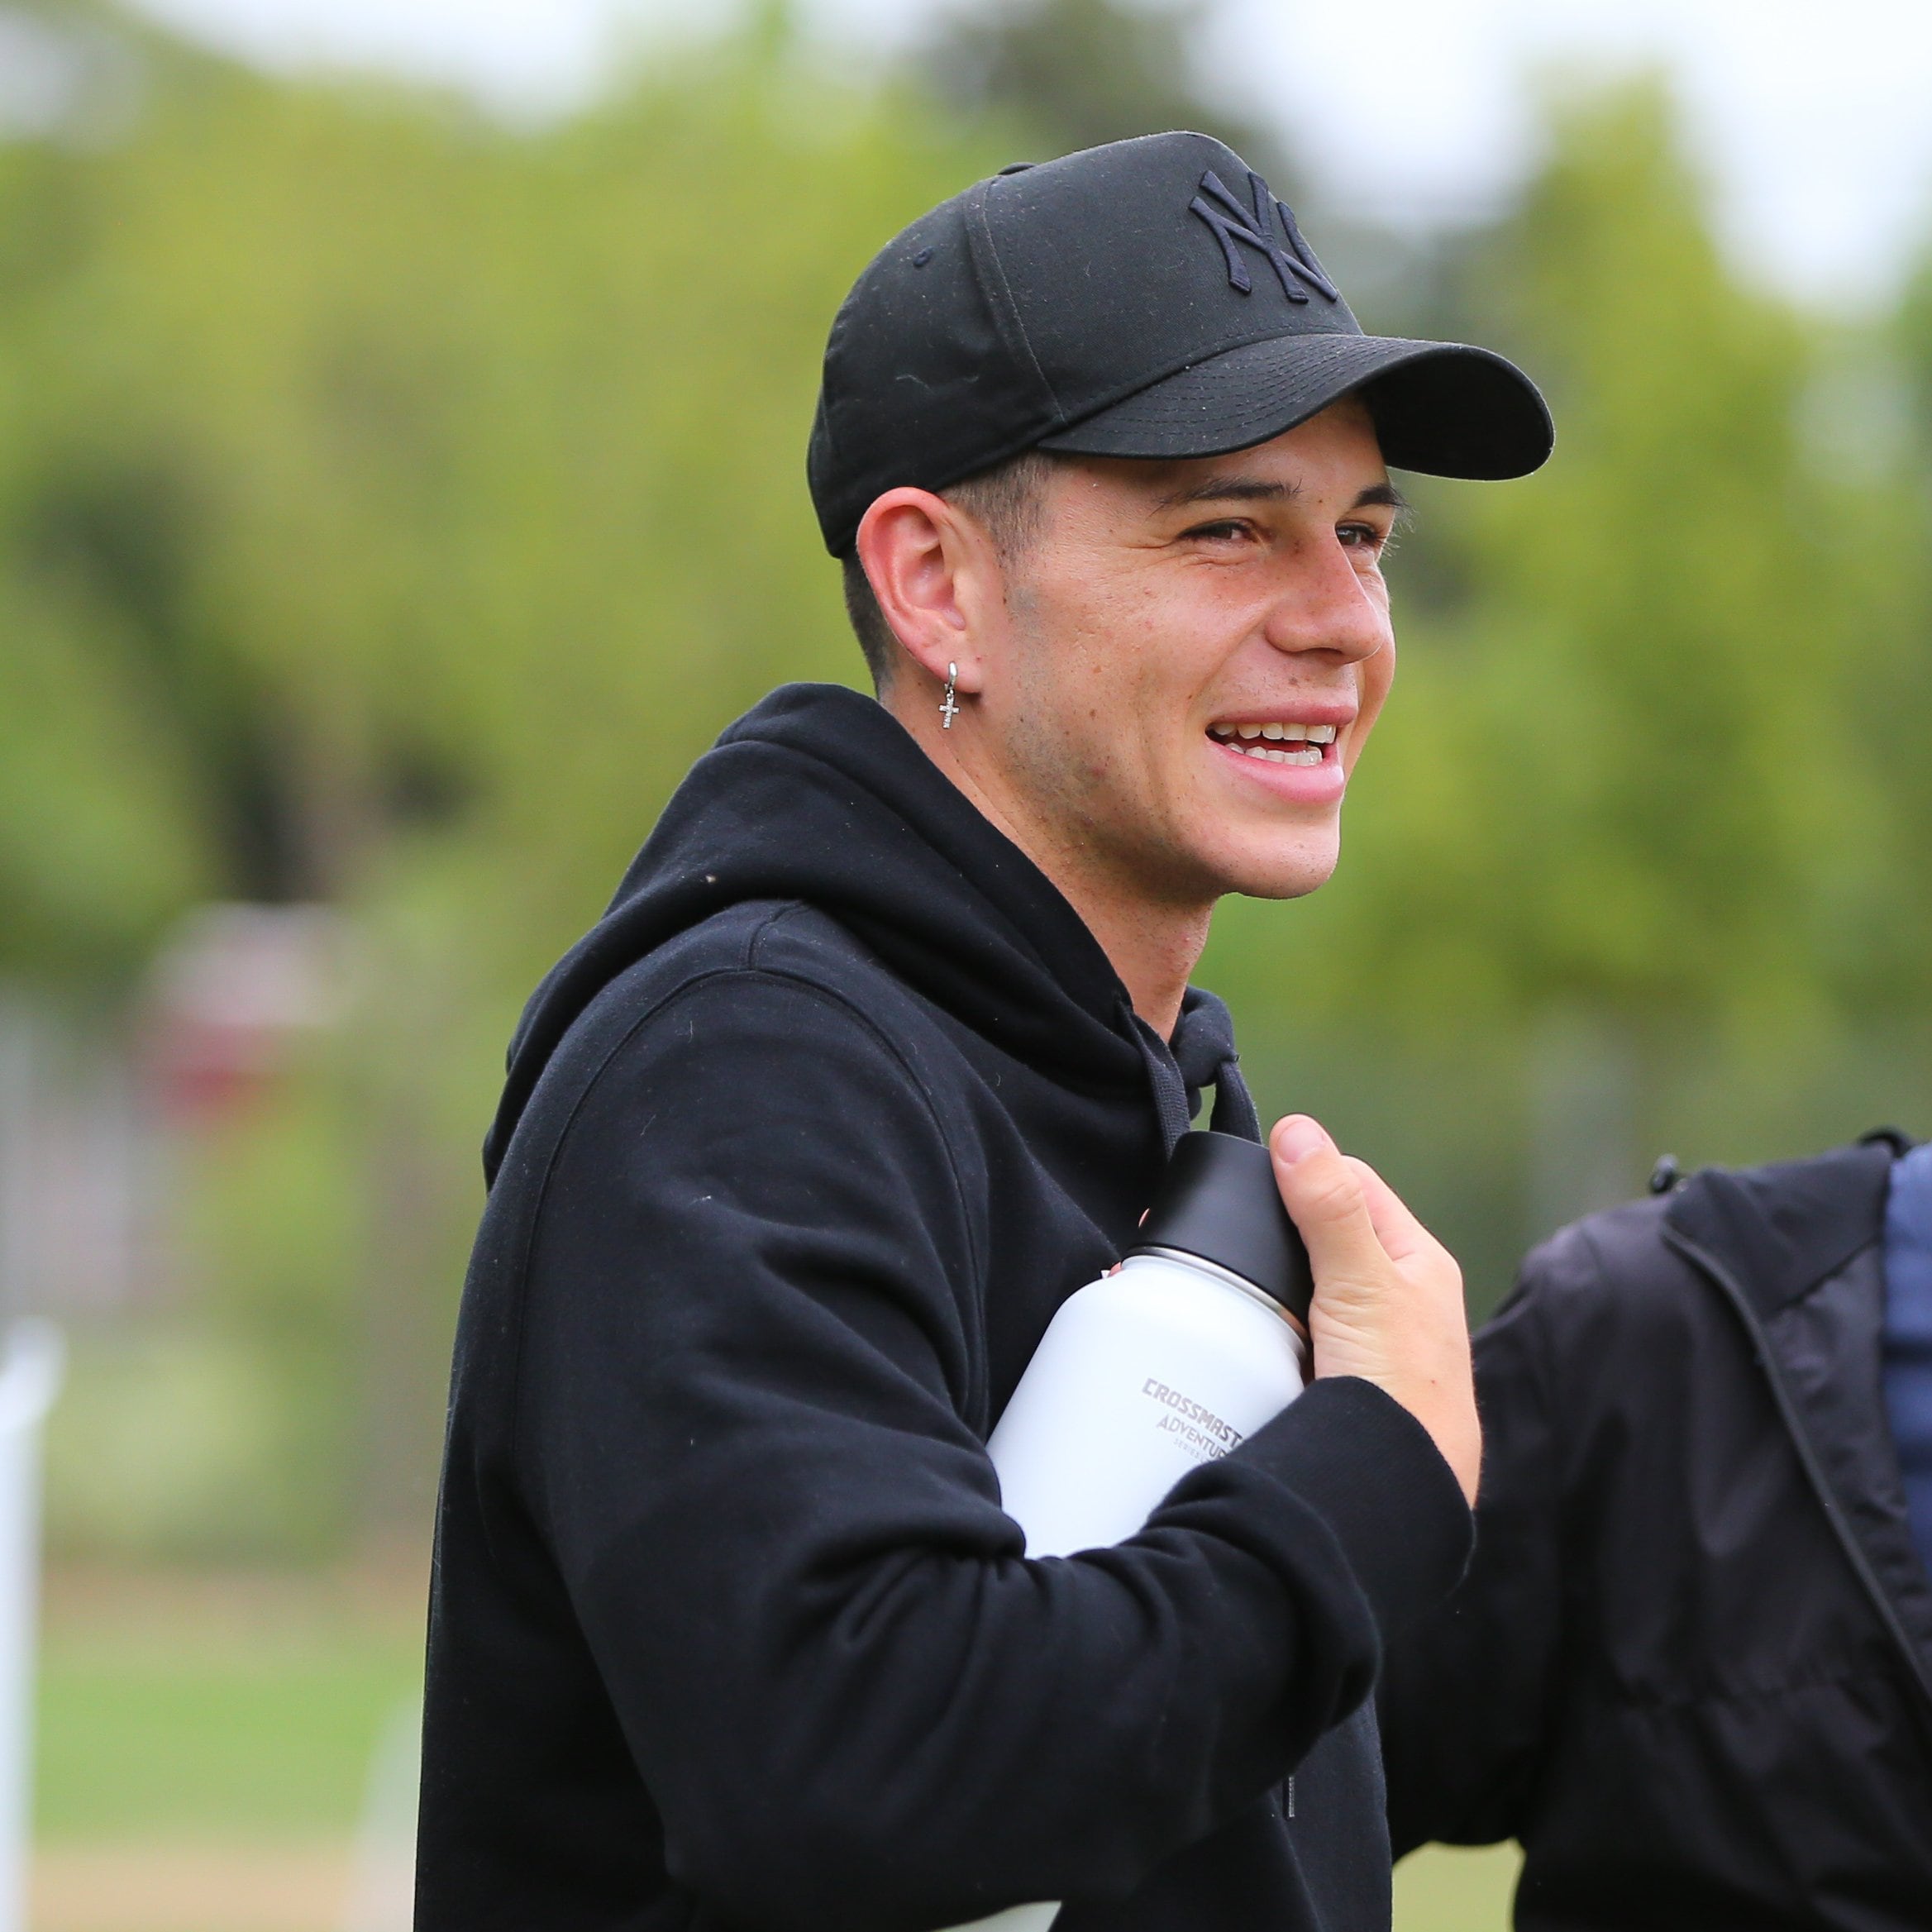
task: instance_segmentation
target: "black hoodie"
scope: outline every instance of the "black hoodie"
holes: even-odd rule
[[[549,976],[525,1015],[485,1158],[493,1181],[460,1316],[432,1594],[417,1921],[422,1932],[695,1927],[812,1932],[923,1932],[1033,1899],[1067,1899],[1061,1932],[1386,1929],[1388,1853],[1369,1696],[1386,1632],[1442,1596],[1466,1559],[1470,1519],[1453,1476],[1413,1418],[1364,1381],[1324,1381],[1233,1453],[1187,1476],[1135,1538],[1111,1549],[1029,1562],[982,1445],[1057,1306],[1119,1257],[1205,1082],[1218,1076],[1216,1124],[1253,1132],[1219,1002],[1190,992],[1172,1052],[1139,1021],[1104,954],[1068,904],[872,701],[836,687],[789,687],[760,704],[693,769],[601,923]]]

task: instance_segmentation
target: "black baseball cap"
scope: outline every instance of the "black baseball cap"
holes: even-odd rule
[[[1554,436],[1548,408],[1531,380],[1499,354],[1466,345],[1367,336],[1304,238],[1291,211],[1230,148],[1208,136],[1176,131],[1112,143],[980,181],[907,227],[865,270],[833,321],[808,458],[809,481],[828,550],[844,556],[871,502],[901,484],[939,490],[1031,448],[1091,456],[1167,459],[1217,455],[1267,441],[1354,390],[1362,394],[1391,466],[1456,477],[1497,479],[1527,475],[1547,459]]]

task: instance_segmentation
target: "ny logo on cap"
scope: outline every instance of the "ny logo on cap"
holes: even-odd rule
[[[1189,210],[1206,222],[1219,240],[1225,254],[1229,284],[1243,293],[1252,293],[1252,281],[1237,243],[1261,250],[1273,265],[1289,300],[1306,304],[1312,288],[1330,303],[1339,301],[1339,291],[1327,278],[1300,233],[1290,208],[1273,196],[1262,176],[1251,170],[1248,178],[1253,206],[1251,211],[1233,195],[1211,169],[1201,176],[1200,189],[1190,203]],[[1287,239],[1286,249],[1274,239],[1274,222],[1278,217]]]

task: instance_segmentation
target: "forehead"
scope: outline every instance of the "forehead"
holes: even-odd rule
[[[1352,500],[1362,489],[1387,483],[1387,472],[1371,415],[1360,398],[1350,395],[1276,437],[1241,450],[1214,456],[1173,460],[1067,458],[1055,465],[1063,489],[1149,513],[1222,499],[1283,497],[1305,499],[1340,494]]]

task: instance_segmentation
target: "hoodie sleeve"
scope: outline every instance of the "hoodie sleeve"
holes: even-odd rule
[[[1517,1294],[1476,1338],[1473,1354],[1485,1443],[1474,1553],[1467,1575],[1448,1600],[1391,1643],[1378,1694],[1392,1849],[1398,1858],[1424,1841],[1489,1844],[1519,1835],[1528,1827],[1548,1737],[1560,1652],[1562,1541],[1558,1473],[1563,1461],[1548,1383],[1546,1306],[1550,1284],[1587,1281],[1595,1271],[1587,1245],[1574,1230],[1529,1257]]]
[[[1233,1454],[1188,1476],[1138,1537],[1113,1549],[1029,1562],[979,1438],[960,1419],[974,1360],[975,1236],[947,1143],[916,1076],[861,1012],[818,985],[748,969],[695,982],[629,1038],[590,1088],[561,1144],[535,1232],[516,1413],[516,1463],[632,1752],[664,1820],[669,1870],[727,1921],[806,1932],[943,1926],[1026,1900],[1123,1895],[1166,1858],[1249,1806],[1371,1692],[1386,1630],[1446,1591],[1466,1557],[1469,1520],[1453,1479],[1419,1424],[1365,1382],[1319,1383]]]

